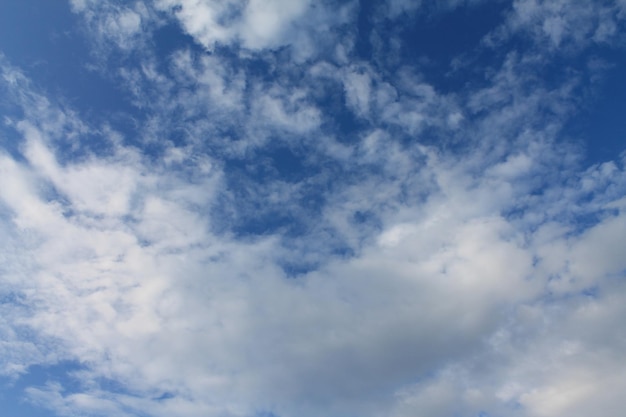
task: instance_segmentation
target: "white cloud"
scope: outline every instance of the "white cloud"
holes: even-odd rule
[[[201,45],[212,51],[216,45],[230,45],[238,42],[245,48],[253,50],[272,49],[290,45],[294,47],[294,56],[308,57],[314,54],[320,46],[315,43],[325,36],[325,31],[344,22],[353,2],[340,6],[331,7],[323,2],[315,5],[309,0],[272,0],[268,1],[254,0],[250,1],[232,0],[225,1],[205,0],[158,0],[155,4],[159,10],[173,13],[185,31]]]
[[[70,0],[70,5],[73,12],[81,15],[86,25],[87,33],[96,41],[92,52],[97,56],[103,57],[114,48],[127,52],[144,46],[147,37],[150,33],[152,28],[157,27],[161,22],[149,5],[139,0],[128,6],[120,2],[112,1]]]
[[[165,173],[142,174],[148,166],[139,159],[88,160],[61,165],[45,144],[45,136],[31,124],[19,124],[26,139],[26,163],[3,157],[3,177],[20,186],[3,188],[3,202],[14,211],[12,222],[40,237],[34,250],[36,260],[25,300],[30,310],[24,320],[38,336],[59,340],[48,352],[89,363],[89,374],[117,380],[144,399],[96,391],[65,393],[56,385],[27,391],[34,401],[45,402],[61,413],[130,414],[136,409],[150,410],[155,416],[164,414],[148,398],[172,391],[174,399],[164,401],[166,410],[176,405],[183,415],[247,415],[262,407],[284,415],[318,415],[320,408],[337,415],[355,409],[367,416],[391,408],[398,417],[419,410],[441,416],[454,411],[450,406],[461,397],[466,408],[499,403],[487,390],[507,380],[508,367],[495,367],[492,385],[463,388],[459,381],[481,381],[471,369],[464,374],[444,371],[452,361],[466,367],[492,334],[509,329],[509,314],[541,295],[548,280],[533,265],[534,247],[528,247],[523,233],[497,213],[515,193],[494,193],[500,183],[507,184],[534,167],[532,160],[518,154],[489,170],[489,176],[475,182],[465,179],[465,165],[450,169],[446,162],[431,156],[429,168],[440,190],[430,194],[424,205],[381,210],[383,228],[353,259],[334,259],[297,281],[288,281],[276,263],[285,249],[273,237],[245,243],[211,234],[208,217],[196,208],[197,193],[206,193],[211,180],[190,186]],[[581,402],[597,397],[597,390],[583,383],[595,369],[583,364],[576,374],[566,362],[556,367],[563,377],[534,379],[500,396],[518,400],[531,415],[554,415],[574,409]],[[621,263],[601,262],[602,267],[588,269],[593,259],[578,256],[592,246],[619,247],[622,217],[609,218],[580,236],[562,256],[572,264],[569,275],[581,271],[596,282],[622,268]],[[106,182],[120,171],[129,187],[101,187],[97,194],[75,177]],[[57,196],[47,203],[44,184],[52,184],[66,196],[71,215],[64,215]],[[416,375],[439,375],[433,380],[411,386]],[[362,204],[371,206],[373,195],[361,184],[354,188],[369,197]],[[534,338],[542,335],[517,319],[513,320]],[[514,364],[524,352],[514,350],[506,359]],[[545,348],[562,343],[557,333]],[[533,376],[541,370],[532,367],[523,371]],[[29,363],[24,355],[11,363]],[[400,154],[387,157],[401,162]],[[97,216],[105,215],[116,218],[109,221]],[[115,203],[118,192],[124,204]]]
[[[586,415],[604,405],[610,417],[623,408],[624,319],[624,195],[626,188],[623,161],[606,162],[580,172],[568,154],[572,148],[555,144],[560,127],[572,108],[576,77],[554,87],[538,85],[536,53],[509,54],[500,67],[492,67],[484,83],[457,94],[445,94],[406,67],[386,74],[370,67],[321,62],[306,68],[257,50],[291,44],[290,36],[329,11],[312,12],[310,2],[159,1],[161,10],[174,12],[187,32],[208,49],[240,42],[248,49],[238,59],[259,59],[276,75],[271,82],[222,56],[179,50],[167,58],[169,74],[149,55],[119,73],[147,116],[136,120],[140,138],[126,138],[109,127],[89,127],[74,113],[37,94],[24,76],[3,64],[3,79],[25,113],[7,125],[21,136],[17,151],[0,153],[1,293],[21,300],[2,304],[0,372],[16,377],[30,366],[72,360],[85,366],[71,375],[79,384],[73,391],[56,382],[26,390],[30,399],[63,415],[116,415],[249,416],[264,410],[283,416],[353,415],[446,416],[455,413],[533,416]],[[510,20],[535,29],[549,45],[568,43],[570,17],[559,4],[517,1]],[[349,140],[324,130],[333,119],[317,101],[323,88],[335,88],[349,109],[371,124]],[[93,29],[121,33],[115,47],[125,50],[127,40],[140,35],[144,19],[136,8],[113,8],[92,22],[116,22]],[[275,174],[266,154],[281,145],[315,168],[292,183]],[[293,238],[279,226],[257,234],[237,234],[237,222],[267,215],[288,214],[305,225]],[[105,155],[91,151],[83,139],[90,132],[110,147]],[[285,261],[308,261],[315,267],[292,278]],[[233,175],[221,158],[241,158],[240,175]],[[58,145],[71,143],[81,157],[64,159]],[[421,142],[425,130],[434,129],[442,143]],[[74,0],[75,10],[88,14],[95,3]],[[142,155],[137,146],[159,143],[164,149]],[[126,393],[108,391],[102,379],[115,381]],[[577,216],[592,216],[595,224],[579,224]],[[176,141],[172,131],[187,135]]]
[[[539,47],[551,52],[563,52],[568,53],[586,47],[592,42],[607,43],[619,42],[619,32],[617,28],[623,16],[619,2],[611,1],[600,4],[592,1],[580,1],[574,4],[564,1],[516,0],[506,22],[502,29],[506,34],[517,33],[524,33],[530,35]],[[497,33],[496,38],[500,37],[504,33]]]
[[[347,74],[345,82],[346,98],[348,106],[351,107],[356,114],[362,116],[367,116],[370,110],[371,80],[367,73],[361,74],[357,72],[352,72]]]

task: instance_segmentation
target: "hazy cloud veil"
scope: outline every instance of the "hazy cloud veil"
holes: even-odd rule
[[[2,402],[11,410],[37,409],[43,416],[484,417],[621,416],[626,406],[626,181],[623,117],[610,118],[626,101],[623,86],[626,5],[625,1],[482,1],[138,0],[74,0],[51,7],[64,19],[49,30],[34,41],[76,48],[66,57],[33,49],[32,54],[18,55],[5,43],[0,58],[0,367]]]

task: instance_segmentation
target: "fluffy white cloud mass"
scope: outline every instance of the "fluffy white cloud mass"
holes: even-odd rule
[[[122,90],[134,113],[112,112],[96,116],[31,81],[27,72],[0,56],[4,116],[0,160],[0,374],[15,383],[37,366],[54,369],[43,382],[26,385],[20,394],[25,401],[50,410],[53,416],[233,416],[247,417],[386,416],[619,417],[625,408],[626,374],[626,157],[586,162],[584,148],[565,129],[592,97],[607,68],[593,52],[598,45],[623,52],[624,3],[517,0],[503,6],[498,22],[477,39],[474,53],[455,52],[444,77],[427,57],[404,62],[400,26],[417,19],[436,20],[449,13],[469,13],[489,2],[451,1],[434,9],[421,2],[388,1],[374,6],[362,2],[163,0],[132,2],[73,0],[70,5],[92,50],[93,69]],[[176,25],[185,44],[164,52],[154,38],[166,26]],[[376,47],[380,34],[390,37],[386,48]],[[368,42],[371,59],[362,58],[362,42]]]

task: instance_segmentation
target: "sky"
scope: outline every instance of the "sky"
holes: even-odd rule
[[[626,406],[626,117],[626,0],[136,0],[23,0],[0,2],[0,409],[5,417],[416,417],[621,417]]]

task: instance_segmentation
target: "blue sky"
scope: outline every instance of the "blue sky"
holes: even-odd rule
[[[622,416],[626,386],[626,256],[626,185],[623,108],[626,101],[626,1],[454,0],[315,1],[310,0],[28,0],[0,3],[0,407],[6,416],[239,417],[545,417]]]

